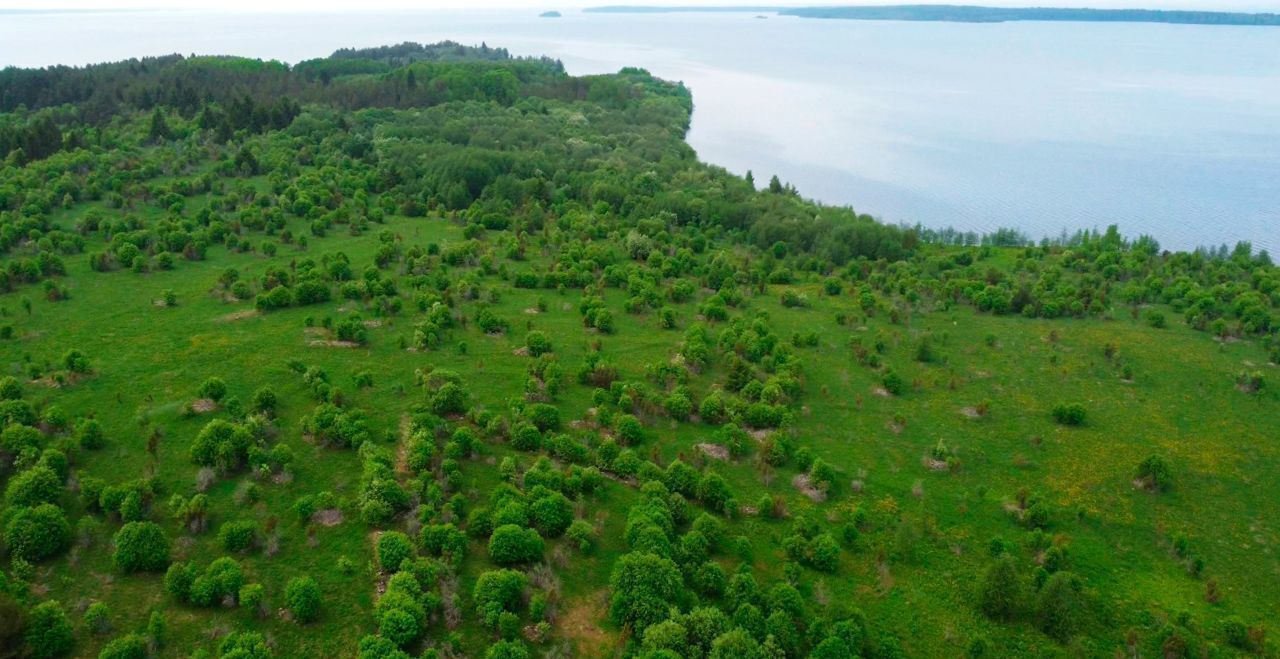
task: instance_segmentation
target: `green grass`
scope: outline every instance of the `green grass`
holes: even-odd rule
[[[746,301],[747,310],[767,312],[779,337],[816,329],[821,345],[799,350],[805,363],[805,393],[789,434],[841,471],[841,484],[827,503],[809,504],[790,484],[794,469],[782,468],[766,486],[750,458],[716,466],[747,505],[765,491],[786,498],[793,513],[814,505],[834,516],[894,499],[905,521],[924,527],[921,545],[909,562],[896,556],[892,523],[866,534],[835,575],[810,574],[826,602],[853,601],[880,626],[896,632],[912,655],[955,655],[978,632],[1023,654],[1054,654],[1061,647],[1023,626],[993,624],[976,612],[974,586],[988,563],[986,544],[995,535],[1020,544],[1025,534],[1003,507],[1024,487],[1056,504],[1052,535],[1068,546],[1072,569],[1110,599],[1112,620],[1093,625],[1099,652],[1121,644],[1136,611],[1188,612],[1209,621],[1227,609],[1252,620],[1265,620],[1275,612],[1277,576],[1280,505],[1268,482],[1280,466],[1273,440],[1280,432],[1274,397],[1242,395],[1231,378],[1244,364],[1265,362],[1261,349],[1248,342],[1222,344],[1178,324],[1160,331],[1128,318],[1047,321],[979,314],[968,308],[916,312],[901,326],[878,314],[857,327],[836,325],[837,312],[860,317],[854,298],[824,296],[816,283],[796,285],[813,300],[812,308],[788,309],[778,303],[779,286]],[[642,379],[644,364],[669,361],[696,312],[696,303],[678,304],[679,330],[658,330],[655,315],[624,315],[617,290],[605,295],[619,325],[611,337],[583,331],[574,294],[512,289],[494,276],[482,280],[503,293],[495,310],[512,324],[509,336],[492,337],[464,328],[438,353],[400,350],[398,340],[412,335],[413,315],[383,319],[366,348],[308,346],[304,317],[339,316],[354,303],[338,302],[234,319],[250,303],[228,303],[211,293],[220,270],[233,265],[248,279],[303,255],[286,245],[274,259],[210,249],[209,259],[150,274],[90,273],[84,256],[67,258],[72,299],[58,304],[37,300],[29,316],[19,309],[20,291],[0,298],[21,339],[0,345],[2,360],[17,374],[23,361],[54,362],[71,346],[90,355],[95,375],[58,390],[28,383],[28,399],[100,418],[110,439],[106,449],[77,455],[75,471],[116,483],[154,472],[163,488],[152,514],[178,542],[175,557],[206,563],[222,553],[213,532],[223,520],[279,518],[280,553],[242,556],[248,581],[264,583],[272,615],[262,620],[236,609],[192,609],[167,602],[158,575],[120,576],[110,565],[107,543],[116,523],[102,522],[94,544],[37,569],[35,583],[69,605],[98,600],[108,603],[116,630],[140,629],[152,609],[166,610],[173,638],[166,655],[213,644],[208,630],[251,628],[266,631],[281,656],[348,655],[361,635],[376,632],[370,532],[349,507],[344,524],[317,530],[312,547],[289,509],[301,494],[329,489],[349,502],[358,494],[359,459],[353,452],[317,447],[303,439],[298,421],[314,405],[300,378],[285,366],[289,359],[323,367],[354,406],[366,409],[379,443],[395,442],[399,418],[424,397],[413,384],[414,370],[441,366],[460,372],[477,402],[496,411],[521,394],[527,358],[513,354],[528,327],[548,332],[569,380],[559,404],[566,420],[585,416],[591,390],[572,381],[572,373],[596,340],[629,379]],[[263,499],[249,506],[236,506],[232,494],[247,475],[221,479],[211,490],[211,532],[187,538],[161,503],[172,493],[191,493],[198,468],[187,459],[187,446],[208,418],[181,414],[201,380],[221,376],[243,401],[259,386],[272,385],[282,397],[278,436],[297,456],[290,483],[259,482]],[[558,567],[565,610],[584,606],[594,624],[612,560],[626,549],[620,536],[633,491],[610,481],[604,493],[579,508],[601,527],[602,546],[587,558],[555,547],[570,563]],[[731,523],[731,532],[752,539],[758,578],[780,578],[787,523],[747,517]],[[712,426],[657,419],[641,456],[701,461],[694,444],[708,440]],[[286,580],[301,573],[317,577],[326,596],[321,620],[304,628],[276,617]],[[901,398],[875,395],[880,376],[856,362],[847,342],[880,334],[889,344],[884,361],[913,384]],[[386,225],[410,246],[461,240],[460,227],[441,219],[395,218]],[[1162,495],[1135,490],[1131,477],[1135,464],[1155,452],[1174,464],[1176,487]],[[1189,577],[1169,546],[1174,533],[1184,533],[1224,595],[1224,605],[1204,602],[1204,580]],[[468,494],[481,500],[498,480],[496,462],[513,451],[491,444],[465,466]],[[489,638],[469,613],[470,580],[488,564],[478,543],[462,570],[465,648],[479,654]],[[341,248],[358,270],[371,260],[376,240],[334,234],[310,242],[311,257]],[[1081,402],[1089,414],[1085,427],[1055,426],[1048,411],[1059,402]],[[962,464],[953,474],[930,471],[920,460],[942,439]],[[927,365],[914,362],[914,345],[930,334],[940,361]],[[1103,351],[1110,342],[1136,375],[1127,383]],[[690,381],[697,400],[721,374],[713,368]],[[79,654],[92,655],[106,638],[80,634]],[[363,369],[374,373],[375,387],[357,391],[350,378]],[[166,288],[177,292],[179,306],[165,309],[153,303]],[[155,460],[145,450],[149,427],[162,432]],[[988,417],[970,420],[961,410],[990,402]],[[349,575],[334,567],[341,556],[357,566]],[[549,304],[546,314],[525,314],[540,298]],[[581,630],[557,636],[588,643]],[[865,483],[859,494],[848,485],[856,477]],[[906,423],[895,433],[895,414]]]

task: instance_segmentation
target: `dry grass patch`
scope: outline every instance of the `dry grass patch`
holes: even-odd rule
[[[574,643],[577,657],[607,657],[616,654],[617,639],[603,629],[607,610],[608,592],[604,589],[589,595],[567,601],[564,606],[559,625],[562,634]]]

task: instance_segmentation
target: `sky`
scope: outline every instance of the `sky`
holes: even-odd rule
[[[161,8],[216,9],[228,11],[343,11],[451,9],[475,8],[504,9],[568,9],[615,4],[685,5],[762,5],[775,6],[866,5],[936,3],[930,0],[505,0],[0,0],[0,9],[148,9]],[[937,4],[975,4],[993,6],[1046,6],[1130,7],[1235,11],[1280,11],[1280,7],[1269,7],[1273,2],[1266,0],[1055,0],[1051,2],[1039,0],[937,0]]]

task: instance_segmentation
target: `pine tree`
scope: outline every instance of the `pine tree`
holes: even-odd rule
[[[1021,596],[1016,564],[1013,558],[1006,554],[998,559],[989,569],[984,579],[981,594],[981,608],[984,614],[994,619],[1008,620],[1016,616]]]
[[[1080,584],[1076,576],[1068,572],[1057,572],[1049,578],[1041,590],[1037,604],[1037,625],[1045,634],[1064,642],[1073,634],[1077,626],[1081,602]]]
[[[161,108],[156,107],[153,112],[150,124],[149,137],[152,142],[159,142],[169,139],[171,135],[170,131]]]

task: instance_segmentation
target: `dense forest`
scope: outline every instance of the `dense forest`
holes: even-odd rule
[[[1149,237],[1127,239],[1117,227],[1037,242],[1011,229],[986,236],[880,224],[864,213],[814,203],[775,177],[765,183],[701,162],[684,140],[694,103],[688,89],[638,69],[575,78],[557,61],[447,42],[345,50],[294,65],[234,57],[155,57],[92,66],[0,70],[0,657],[604,657],[735,659],[1057,656],[1274,656],[1280,505],[1271,483],[1279,467],[1280,268],[1248,246],[1170,253]]]

